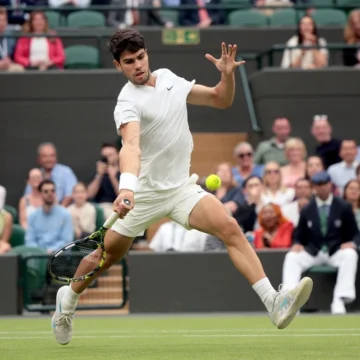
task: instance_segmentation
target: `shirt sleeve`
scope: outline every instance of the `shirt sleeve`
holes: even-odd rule
[[[64,197],[67,196],[72,196],[73,190],[76,184],[77,184],[77,180],[76,176],[71,168],[68,168],[65,185],[65,192]]]
[[[28,225],[26,230],[25,239],[25,244],[30,247],[37,247],[36,240],[36,238],[34,226],[34,218],[33,214],[31,214],[28,219]]]
[[[117,130],[119,130],[120,126],[127,123],[134,121],[136,121],[140,122],[141,114],[141,113],[138,108],[134,103],[127,101],[119,100],[115,108],[114,113],[114,118],[116,125]]]

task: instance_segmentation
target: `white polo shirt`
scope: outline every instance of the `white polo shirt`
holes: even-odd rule
[[[157,78],[155,87],[138,85],[128,82],[120,92],[114,112],[114,116],[117,130],[123,124],[133,121],[140,121],[140,128],[141,166],[137,192],[172,189],[182,185],[188,180],[193,142],[188,123],[186,99],[196,80],[191,82],[179,77],[167,69],[160,69],[152,73]]]

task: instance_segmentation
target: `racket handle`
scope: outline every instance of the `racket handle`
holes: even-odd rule
[[[119,219],[119,214],[117,212],[113,212],[113,213],[105,222],[103,226],[106,230],[107,229],[111,228],[114,223]],[[127,205],[129,206],[130,205],[130,201],[126,199],[124,199],[123,202]]]
[[[114,223],[118,220],[119,216],[120,215],[116,212],[113,212],[111,216],[106,220],[103,226],[106,230],[107,229],[111,228]]]

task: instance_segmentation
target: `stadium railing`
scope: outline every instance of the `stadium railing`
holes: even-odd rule
[[[55,310],[56,293],[59,288],[65,284],[54,281],[49,274],[47,270],[47,266],[49,255],[29,255],[27,256],[22,256],[20,262],[20,275],[19,286],[22,290],[22,296],[23,308],[30,312],[46,312]],[[129,282],[127,262],[125,258],[105,272],[89,286],[89,287],[80,297],[77,310],[100,310],[121,309],[127,304],[128,298],[128,290]]]

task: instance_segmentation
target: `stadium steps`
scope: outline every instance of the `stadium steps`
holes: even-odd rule
[[[98,278],[98,287],[105,287],[109,288],[110,287],[120,287],[122,286],[123,280],[121,276],[102,276]]]
[[[104,273],[108,276],[121,276],[122,274],[122,266],[120,265],[114,265]]]

